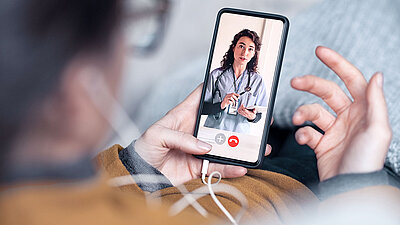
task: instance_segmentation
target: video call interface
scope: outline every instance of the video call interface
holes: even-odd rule
[[[279,20],[228,13],[222,13],[220,20],[211,65],[205,89],[204,101],[197,138],[214,146],[208,155],[224,157],[253,163],[258,160],[261,141],[267,117],[272,85],[279,52],[283,29],[283,22]]]

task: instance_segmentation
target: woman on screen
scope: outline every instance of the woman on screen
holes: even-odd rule
[[[257,123],[261,118],[262,113],[256,112],[254,106],[262,106],[266,107],[268,102],[266,88],[262,78],[257,72],[258,59],[261,46],[261,42],[257,33],[248,29],[244,29],[235,35],[232,42],[221,63],[221,67],[214,70],[210,73],[207,84],[202,115],[208,115],[204,125],[205,127],[214,128],[242,133],[248,133],[250,127],[249,123]]]

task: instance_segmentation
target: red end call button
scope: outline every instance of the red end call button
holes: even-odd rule
[[[232,137],[231,135],[228,139],[228,145],[231,147],[235,147],[239,144],[239,140],[237,136],[232,135]]]

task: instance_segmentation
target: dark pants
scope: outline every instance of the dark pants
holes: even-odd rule
[[[263,161],[262,169],[283,174],[295,179],[302,183],[312,190],[314,191],[316,186],[319,182],[317,163],[314,151],[307,146],[298,145],[294,137],[295,130],[283,130],[273,126],[270,131],[268,142],[272,147],[272,153]]]

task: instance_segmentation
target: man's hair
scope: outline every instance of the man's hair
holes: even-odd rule
[[[247,70],[250,72],[257,72],[258,60],[259,52],[261,47],[261,43],[260,38],[256,32],[248,29],[243,29],[243,30],[236,34],[233,39],[231,44],[228,50],[225,54],[222,61],[221,62],[221,67],[223,70],[227,69],[233,65],[234,59],[234,47],[235,49],[237,43],[241,37],[247,37],[251,39],[254,42],[255,46],[255,53],[253,57],[249,62],[247,65]]]
[[[45,97],[57,90],[61,79],[62,71],[70,60],[79,53],[97,55],[104,55],[110,48],[114,29],[118,28],[121,12],[120,0],[0,0],[0,7],[0,117],[0,163],[2,162],[11,143],[18,133],[27,117],[31,108],[41,103]]]

